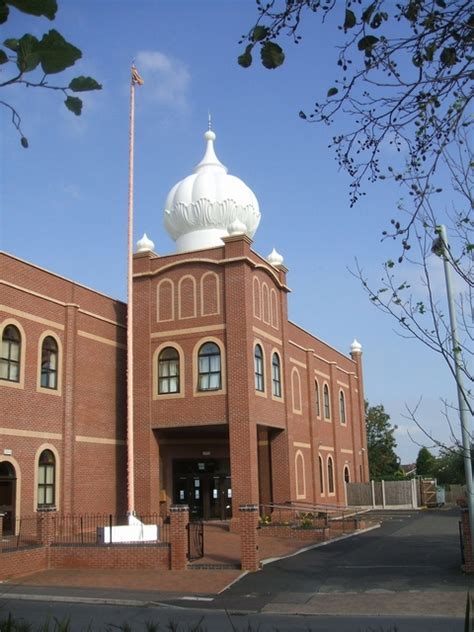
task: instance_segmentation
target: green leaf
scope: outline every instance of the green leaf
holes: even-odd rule
[[[251,56],[252,45],[248,45],[246,48],[244,53],[238,57],[238,64],[245,68],[248,68],[252,63],[252,54]]]
[[[269,30],[268,28],[263,26],[258,25],[253,29],[252,36],[252,40],[255,42],[263,40],[269,34]]]
[[[344,29],[348,29],[353,28],[356,24],[356,17],[352,10],[346,9],[345,14]]]
[[[262,47],[261,52],[261,60],[264,67],[268,69],[274,69],[282,65],[285,59],[284,53],[281,47],[276,43],[267,41]]]
[[[358,43],[358,48],[361,52],[362,51],[370,52],[375,45],[379,40],[380,39],[376,37],[371,35],[367,35],[360,39]]]
[[[81,99],[77,97],[74,97],[68,96],[65,101],[65,104],[67,108],[75,114],[79,116],[81,113],[83,104]]]
[[[374,2],[371,4],[363,11],[362,16],[362,21],[366,23],[370,23],[371,17],[373,13],[376,8],[377,4],[378,3]]]
[[[23,148],[28,148],[29,144],[28,145],[28,141],[26,137],[22,136],[20,141]]]
[[[9,62],[8,57],[5,52],[6,51],[0,50],[0,64],[3,64]]]
[[[14,7],[24,13],[37,16],[45,16],[50,20],[54,20],[57,10],[57,4],[56,0],[6,0],[7,4]]]
[[[440,61],[446,66],[450,67],[456,64],[458,60],[456,54],[456,49],[452,47],[445,47],[441,53],[440,57]]]
[[[379,28],[386,14],[379,12],[374,15],[374,16],[370,24],[371,29],[375,29]]]
[[[338,88],[334,87],[333,87],[331,88],[330,88],[327,94],[327,97],[330,97],[336,95],[338,92]]]
[[[91,77],[80,76],[71,80],[69,84],[68,88],[75,92],[98,90],[102,89],[102,85],[97,82],[96,80]]]
[[[38,45],[39,43],[36,37],[30,34],[25,34],[19,41],[17,52],[17,67],[22,72],[29,72],[33,70],[38,66],[40,59],[38,52]]]
[[[82,52],[77,48],[65,40],[61,34],[53,29],[43,36],[42,40],[39,42],[38,51],[40,55],[41,66],[45,74],[54,74],[60,72],[73,65],[76,61],[82,57]]]
[[[19,40],[15,38],[9,38],[5,40],[4,39],[3,45],[10,50],[14,51],[12,52],[17,52],[19,44]]]
[[[8,18],[9,12],[9,8],[6,3],[5,0],[1,0],[0,3],[0,24],[2,24],[6,22]]]

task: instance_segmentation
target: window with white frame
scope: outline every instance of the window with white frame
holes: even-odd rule
[[[341,390],[339,394],[339,400],[340,420],[341,424],[346,424],[346,414],[345,397],[344,392]]]
[[[334,491],[334,470],[333,461],[331,456],[329,456],[328,459],[327,463],[328,485],[328,493],[333,495]]]
[[[272,358],[272,392],[275,397],[281,397],[281,367],[280,358],[278,354],[274,351]]]
[[[325,419],[330,419],[331,416],[330,405],[329,389],[327,384],[324,384],[323,393],[324,416]]]
[[[257,344],[254,351],[255,377],[255,388],[257,391],[264,392],[264,371],[263,354],[261,346]]]
[[[38,468],[38,494],[37,503],[39,508],[44,507],[50,507],[55,505],[56,468],[55,457],[51,450],[44,450],[39,457]]]
[[[57,341],[51,336],[46,336],[43,341],[41,348],[41,373],[40,384],[42,388],[57,390],[58,386],[58,361],[59,357]]]
[[[158,394],[165,394],[180,393],[180,360],[178,351],[173,347],[166,347],[160,352],[158,360]]]
[[[0,379],[15,382],[20,382],[20,376],[21,342],[21,336],[18,328],[13,325],[7,325],[3,331],[2,338],[2,343],[0,361]]]
[[[198,355],[198,391],[208,391],[221,389],[221,354],[218,345],[212,342],[208,342],[201,346]]]

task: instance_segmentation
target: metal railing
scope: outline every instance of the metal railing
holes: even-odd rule
[[[17,549],[25,547],[37,545],[38,543],[37,526],[37,515],[31,515],[29,516],[23,516],[12,521],[12,524],[4,525],[4,531],[0,540],[0,548],[4,550],[9,549]],[[5,531],[5,526],[9,529]]]
[[[136,516],[143,525],[143,530],[150,526],[156,526],[156,539],[143,541],[132,538],[127,540],[127,535],[123,535],[118,527],[125,527],[130,524],[128,515],[98,514],[58,514],[53,517],[55,526],[53,544],[58,545],[64,545],[68,544],[81,545],[123,544],[130,543],[142,544],[165,543],[169,542],[169,524],[163,524],[161,517],[156,514],[151,514]],[[136,526],[135,532],[140,533],[140,527]]]
[[[353,531],[356,523],[362,519],[367,520],[367,509],[341,507],[334,505],[316,505],[295,501],[283,504],[272,504],[260,505],[260,526],[286,526],[299,529],[321,529],[328,528],[342,532]]]

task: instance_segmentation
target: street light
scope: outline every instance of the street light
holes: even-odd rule
[[[444,225],[436,226],[436,232],[438,236],[433,243],[431,250],[436,256],[440,256],[443,260],[447,297],[451,327],[452,351],[454,360],[457,389],[459,411],[462,435],[462,444],[467,493],[467,500],[469,515],[471,542],[474,542],[474,505],[473,482],[471,452],[471,433],[469,427],[469,413],[464,391],[461,352],[457,331],[457,320],[452,290],[451,271],[449,263],[449,248],[446,229]]]

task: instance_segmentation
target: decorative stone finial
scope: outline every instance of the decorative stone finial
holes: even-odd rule
[[[278,266],[282,265],[284,260],[283,256],[279,253],[277,252],[275,248],[273,248],[272,252],[267,256],[267,260],[270,264],[274,266]]]
[[[351,350],[351,354],[355,354],[354,353],[358,354],[362,353],[362,345],[356,340],[358,339],[354,339],[350,349]]]
[[[144,233],[141,239],[137,241],[137,248],[136,252],[139,253],[153,251],[155,246],[154,242],[148,238],[148,236]]]
[[[227,231],[229,235],[230,236],[242,234],[245,234],[247,229],[246,225],[238,219],[237,219],[227,227]]]

